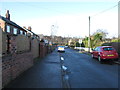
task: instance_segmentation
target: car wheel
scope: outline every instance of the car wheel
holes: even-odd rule
[[[103,64],[103,62],[100,56],[98,56],[98,59],[101,64]]]

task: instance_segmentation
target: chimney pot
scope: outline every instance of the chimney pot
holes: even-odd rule
[[[6,17],[9,21],[10,19],[10,17],[9,10],[7,10]]]
[[[30,30],[31,32],[32,29],[30,25],[28,28],[28,30]]]
[[[27,29],[25,28],[27,27],[23,26],[24,29]]]

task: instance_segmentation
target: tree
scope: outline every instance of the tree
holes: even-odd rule
[[[94,48],[101,45],[103,40],[105,40],[106,37],[108,33],[104,30],[102,29],[98,29],[97,31],[92,34],[94,35],[91,35],[90,40],[91,49],[92,48]],[[86,48],[87,46],[88,48],[88,37],[85,37],[83,40],[83,42]]]
[[[93,33],[93,37],[95,34],[97,38],[97,36],[102,40],[104,40],[106,37],[108,33],[105,31],[107,30],[99,29],[97,31]]]
[[[70,47],[75,47],[75,42],[71,42],[70,45]]]
[[[75,46],[77,47],[80,47],[80,43],[78,42],[77,41]]]
[[[91,41],[91,48],[94,48],[101,45],[102,42],[106,37],[108,33],[102,29],[98,29],[92,36]]]
[[[88,47],[88,37],[86,37],[83,39],[83,43],[85,47]]]

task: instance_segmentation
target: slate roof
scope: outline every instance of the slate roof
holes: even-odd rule
[[[25,30],[23,28],[12,21],[9,20],[2,16],[0,16],[0,20],[1,19],[9,24],[14,26],[20,29]]]
[[[38,36],[38,35],[31,31],[27,29],[25,29],[13,22],[14,21],[9,20],[2,16],[0,16],[0,20],[1,19],[9,24],[14,26],[25,31],[28,31],[32,33],[37,36]]]

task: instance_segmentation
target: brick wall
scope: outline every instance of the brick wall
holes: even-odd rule
[[[111,45],[115,48],[119,55],[120,57],[120,42],[112,42]]]
[[[0,19],[0,27],[4,32],[5,30],[5,22],[4,21]]]
[[[15,35],[9,35],[10,40],[9,41],[10,43],[9,43],[9,53],[6,54],[3,54],[3,56],[2,56],[2,85],[3,87],[16,78],[16,77],[19,76],[20,74],[29,68],[33,65],[33,55],[31,51],[28,51],[27,47],[25,48],[25,46],[24,46],[24,40],[26,41],[25,43],[28,43],[27,41],[29,41],[28,39],[26,39],[28,37],[26,36],[26,38],[24,36],[22,36],[23,38],[20,37],[19,36],[15,36]],[[20,40],[21,41],[21,39],[23,40],[22,42],[23,42],[23,43],[20,44],[20,43],[18,43],[18,40]],[[22,52],[22,53],[18,53],[17,50],[21,50],[25,52]],[[22,45],[23,45],[23,48],[22,48]],[[18,39],[18,37],[20,38]],[[4,45],[3,43],[2,45]],[[20,46],[19,48],[18,46]],[[24,40],[23,40],[24,37]],[[8,44],[8,43],[5,43]],[[5,35],[4,35],[5,36]],[[5,40],[6,41],[6,40]],[[30,43],[30,42],[29,42]],[[26,44],[27,45],[27,44]],[[21,45],[21,46],[20,45]],[[29,46],[29,45],[28,45]]]
[[[43,58],[45,55],[45,46],[44,42],[40,42],[40,58]],[[42,53],[41,54],[41,52],[42,52]]]
[[[18,52],[29,51],[30,49],[30,40],[27,36],[23,35],[17,35],[16,39],[17,51]]]
[[[32,39],[31,42],[31,49],[33,56],[33,58],[35,58],[39,57],[39,42],[41,42],[36,39]]]
[[[120,57],[120,42],[112,42],[110,43],[104,43],[101,45],[106,46],[113,46],[115,48],[119,55]]]
[[[44,58],[42,57],[44,57],[53,50],[53,47],[51,46],[46,45],[44,42],[40,42],[38,39],[32,37],[28,37],[23,35],[15,35],[3,33],[3,37],[1,46],[3,46],[2,50],[5,52],[2,54],[2,87],[6,86],[9,83],[22,73],[29,68],[34,65],[34,59],[38,57]]]
[[[0,90],[2,89],[2,31],[0,27]]]
[[[3,32],[2,33],[2,53],[6,54],[7,52],[7,40],[6,42],[7,38],[7,34]]]
[[[2,82],[3,86],[4,86],[9,83],[9,82],[13,80],[23,72],[29,68],[33,65],[33,60],[32,53],[30,52],[25,52],[27,53],[20,54],[16,54],[5,56],[3,57],[2,62]]]
[[[2,54],[2,31],[0,27],[0,58]]]

